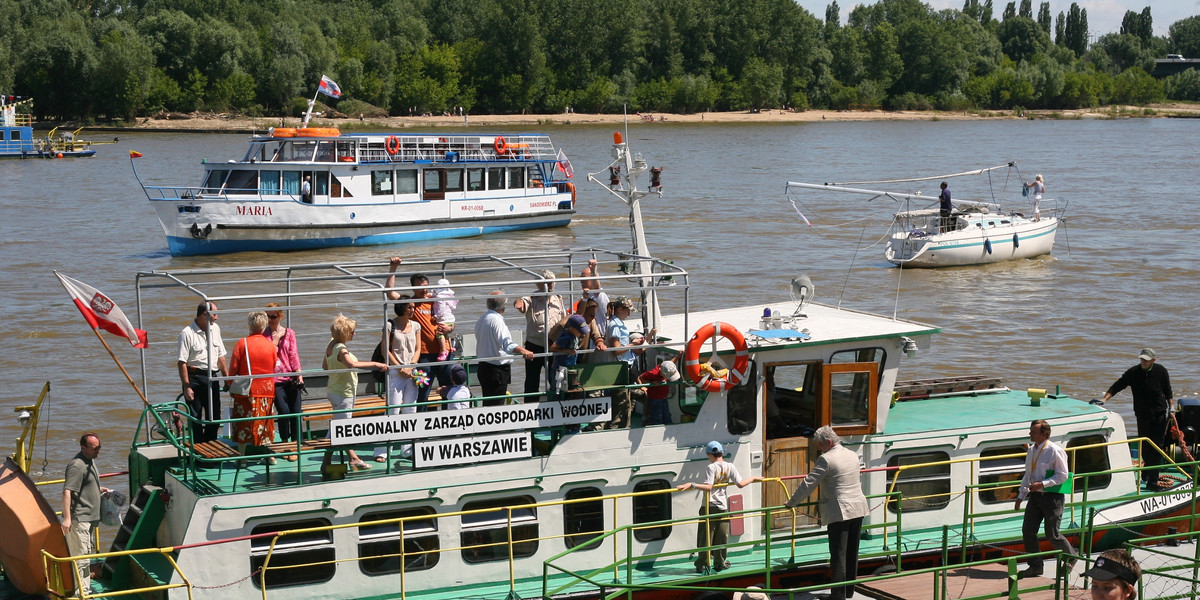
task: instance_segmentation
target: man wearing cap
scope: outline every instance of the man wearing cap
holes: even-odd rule
[[[857,454],[841,445],[839,436],[827,425],[816,430],[812,438],[820,454],[812,470],[801,482],[785,506],[793,508],[800,505],[819,486],[820,521],[827,527],[828,543],[832,573],[830,597],[835,600],[843,600],[853,595],[853,585],[837,586],[840,582],[853,581],[857,575],[859,545],[862,523],[871,510],[861,488],[860,461]]]
[[[1022,535],[1026,554],[1039,553],[1038,532],[1044,520],[1044,531],[1053,547],[1066,554],[1073,554],[1074,550],[1069,541],[1059,532],[1065,503],[1065,495],[1060,491],[1051,491],[1066,482],[1069,477],[1066,452],[1050,440],[1051,426],[1044,420],[1038,419],[1031,422],[1029,434],[1031,442],[1026,457],[1024,474],[1021,481],[1014,510],[1020,510],[1022,500],[1028,499],[1022,526]],[[1043,558],[1031,558],[1027,568],[1019,574],[1021,578],[1042,576],[1043,572]]]
[[[678,382],[680,378],[676,362],[681,355],[677,355],[674,359],[662,362],[655,368],[643,373],[637,378],[637,382],[644,386],[639,390],[645,394],[646,400],[642,422],[644,426],[655,425],[668,425],[672,423],[672,419],[668,399],[672,387],[666,384]]]
[[[729,528],[728,518],[721,515],[728,511],[728,500],[727,485],[734,484],[741,488],[751,483],[762,481],[761,475],[742,479],[734,464],[723,461],[723,446],[718,441],[711,441],[706,445],[705,450],[709,463],[706,468],[704,483],[685,483],[677,486],[677,490],[699,489],[708,492],[708,502],[703,505],[699,512],[701,519],[698,526],[698,547],[715,547],[710,551],[701,551],[699,558],[695,562],[696,571],[701,574],[709,568],[711,553],[712,568],[719,572],[730,567],[730,563],[726,559],[726,551],[724,547],[728,540]]]
[[[1091,600],[1135,600],[1137,595],[1137,585],[1140,579],[1141,571],[1139,564],[1125,549],[1114,549],[1103,552],[1097,559],[1093,567],[1082,573],[1086,577],[1092,578],[1090,589]]]
[[[481,360],[478,364],[478,379],[485,406],[498,406],[503,404],[511,378],[512,352],[519,353],[528,360],[533,359],[533,352],[522,347],[512,340],[510,331],[504,320],[503,314],[506,302],[502,290],[492,291],[486,301],[487,311],[476,323],[474,332],[476,337],[477,355]]]
[[[553,339],[547,341],[548,326],[557,323],[566,315],[562,297],[556,294],[551,294],[554,288],[554,272],[544,269],[540,274],[542,280],[537,283],[537,295],[523,297],[514,301],[514,307],[526,317],[526,327],[524,348],[535,354],[543,354]],[[523,392],[527,394],[536,394],[539,390],[542,372],[546,364],[546,357],[537,356],[525,364],[525,376]],[[537,396],[525,396],[524,402],[536,401]]]
[[[1155,350],[1143,347],[1138,356],[1140,363],[1130,368],[1108,389],[1103,398],[1105,402],[1127,387],[1131,389],[1139,437],[1147,438],[1160,448],[1166,448],[1168,420],[1174,402],[1169,375],[1165,367],[1157,364]],[[1157,467],[1164,459],[1157,450],[1145,447],[1140,451],[1145,467]],[[1149,468],[1141,472],[1148,489],[1159,490],[1157,469]]]
[[[551,367],[552,388],[561,400],[566,390],[566,369],[577,364],[577,354],[583,340],[590,336],[590,329],[586,324],[582,315],[575,314],[569,317],[556,340],[551,344],[550,351],[556,354]]]

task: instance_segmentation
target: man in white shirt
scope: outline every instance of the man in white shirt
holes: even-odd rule
[[[701,519],[698,524],[697,544],[701,548],[714,547],[711,552],[712,563],[711,568],[719,572],[730,567],[724,546],[728,543],[729,528],[727,484],[737,485],[740,489],[754,482],[761,482],[763,478],[759,476],[743,478],[732,463],[724,461],[724,451],[722,445],[714,440],[706,444],[705,451],[709,461],[706,469],[704,483],[685,483],[677,486],[678,491],[697,489],[708,492],[708,503],[701,507],[699,513]],[[710,552],[703,549],[695,563],[697,573],[704,573],[710,569]]]
[[[215,372],[224,377],[227,373],[226,353],[217,319],[217,305],[208,301],[197,306],[197,315],[193,322],[181,330],[178,337],[177,366],[184,396],[193,419],[192,424],[193,442],[198,443],[216,440],[219,427],[216,423],[200,424],[199,420],[209,421],[221,419],[220,391],[218,383],[209,379]]]
[[[1045,420],[1039,419],[1031,422],[1030,431],[1031,444],[1028,450],[1023,476],[1014,509],[1020,510],[1022,500],[1029,499],[1022,527],[1022,533],[1026,554],[1039,553],[1038,530],[1043,521],[1046,536],[1055,548],[1067,554],[1075,554],[1071,544],[1059,531],[1064,508],[1065,497],[1059,488],[1068,478],[1067,456],[1063,449],[1049,440],[1052,428]],[[1041,557],[1030,559],[1026,569],[1019,574],[1021,578],[1042,576],[1043,570],[1043,561]]]
[[[485,407],[502,405],[511,380],[511,365],[513,352],[519,353],[528,360],[532,359],[534,353],[516,343],[513,339],[503,316],[506,302],[502,290],[496,290],[486,300],[488,311],[477,320],[475,328],[477,356],[482,360],[478,365],[478,378]]]

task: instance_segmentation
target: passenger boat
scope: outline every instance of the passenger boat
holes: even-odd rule
[[[19,106],[33,103],[33,99],[16,100],[15,96],[0,96],[0,158],[83,158],[95,156],[96,151],[92,146],[111,143],[116,141],[105,141],[85,140],[78,137],[82,127],[73,131],[60,133],[55,126],[45,138],[34,138],[32,115],[16,112]]]
[[[198,186],[150,186],[138,178],[160,222],[173,256],[387,244],[569,225],[575,210],[576,195],[568,159],[544,134],[447,135],[443,134],[351,134],[324,127],[280,128],[250,138],[248,149],[240,160],[206,163]]]
[[[1142,493],[1133,453],[1160,451],[1144,440],[1129,438],[1121,415],[1097,404],[1042,389],[1011,389],[988,377],[900,381],[900,363],[930,346],[936,326],[811,302],[811,283],[795,279],[795,301],[689,311],[694,295],[688,271],[647,252],[636,179],[647,166],[617,137],[614,166],[624,166],[624,185],[610,191],[629,204],[634,247],[404,260],[400,275],[419,272],[454,282],[460,332],[494,289],[510,297],[529,295],[549,268],[568,302],[579,294],[582,267],[595,257],[605,293],[640,298],[643,331],[658,330],[642,355],[648,366],[683,353],[686,382],[668,383],[672,423],[601,428],[612,416],[611,391],[628,381],[628,364],[592,356],[544,397],[515,394],[499,405],[387,415],[368,375],[362,374],[353,418],[334,421],[320,390],[321,371],[304,371],[310,394],[300,421],[312,434],[301,443],[265,445],[262,455],[299,454],[298,462],[248,463],[223,441],[194,444],[187,427],[176,433],[170,416],[182,406],[169,394],[148,404],[129,450],[131,498],[135,498],[91,591],[165,598],[598,598],[679,599],[716,598],[753,585],[783,593],[828,582],[826,531],[817,525],[816,503],[785,510],[792,480],[810,470],[817,456],[809,437],[816,428],[829,424],[862,459],[862,485],[872,509],[864,524],[859,575],[990,558],[1021,559],[1021,514],[1010,510],[1022,474],[1030,420],[1046,419],[1069,456],[1074,477],[1062,529],[1085,554],[1146,536],[1193,529],[1196,508],[1195,463],[1176,465],[1169,492]],[[360,340],[371,345],[392,310],[384,291],[410,292],[410,286],[385,287],[386,265],[379,262],[150,271],[137,274],[138,324],[164,322],[203,301],[219,302],[229,345],[240,316],[279,300],[306,356],[326,342],[321,332],[339,310],[359,319]],[[762,475],[765,482],[730,491],[730,566],[720,571],[696,570],[696,511],[705,501],[701,493],[675,489],[682,482],[703,480],[706,443],[716,439],[742,476]],[[143,389],[151,373],[174,382],[174,343],[165,342],[142,352]],[[367,471],[348,470],[337,453],[348,447],[387,449],[391,459]],[[448,361],[476,365],[475,344],[467,334]],[[74,583],[51,577],[48,586],[57,595]],[[325,453],[334,452],[333,468],[320,468]],[[66,559],[49,550],[51,568]]]
[[[820,190],[888,198],[904,204],[905,209],[895,212],[884,257],[899,267],[922,268],[975,265],[1035,257],[1050,254],[1065,206],[1059,208],[1054,199],[1043,199],[1045,216],[1036,220],[1019,211],[1005,210],[994,189],[987,199],[955,200],[949,227],[942,227],[937,195],[867,189],[829,183],[821,184],[789,182],[786,189]],[[903,182],[936,181],[969,175],[984,175],[998,169],[1013,169],[1016,165],[1010,164],[950,175],[899,180]],[[992,188],[992,176],[987,174],[988,187]]]

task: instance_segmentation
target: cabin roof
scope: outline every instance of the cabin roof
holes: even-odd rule
[[[1033,406],[1026,390],[1004,389],[1000,391],[957,394],[901,401],[890,409],[884,435],[905,435],[961,429],[970,429],[979,433],[993,426],[1026,428],[1034,419],[1044,419],[1052,423],[1074,417],[1086,417],[1092,419],[1103,413],[1114,414],[1102,407],[1065,395],[1048,395],[1042,399],[1040,406]]]

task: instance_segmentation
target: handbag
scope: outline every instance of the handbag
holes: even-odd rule
[[[232,394],[243,396],[250,396],[253,377],[241,377],[233,380],[229,388]],[[250,352],[248,346],[248,341],[245,345],[246,351],[247,370],[250,375],[252,373],[250,358]]]

